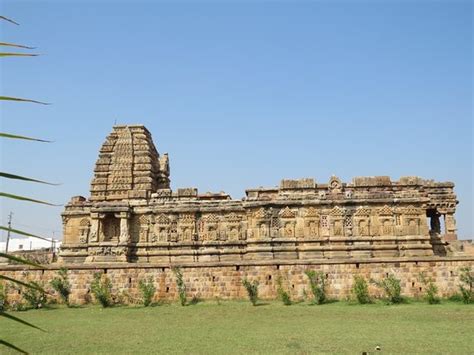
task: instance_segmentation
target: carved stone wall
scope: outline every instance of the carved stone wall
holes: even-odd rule
[[[448,242],[456,239],[455,210],[457,202],[453,183],[426,180],[416,177],[403,177],[394,182],[387,176],[354,178],[350,184],[333,175],[327,183],[318,183],[309,178],[300,180],[282,180],[280,187],[248,189],[243,200],[234,200],[224,193],[199,194],[196,188],[171,190],[169,184],[169,161],[167,155],[159,155],[146,128],[142,126],[116,126],[107,138],[100,151],[91,185],[91,198],[73,197],[63,213],[64,239],[60,256],[61,262],[72,263],[127,262],[131,263],[238,262],[249,260],[288,260],[365,259],[384,257],[423,257],[437,255],[446,256]],[[440,218],[445,218],[445,231],[440,229]]]

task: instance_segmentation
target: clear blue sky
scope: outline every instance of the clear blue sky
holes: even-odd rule
[[[1,108],[1,130],[52,139],[54,144],[1,141],[1,169],[62,183],[60,187],[39,186],[35,184],[2,182],[2,189],[64,204],[74,195],[89,195],[89,184],[99,148],[114,123],[144,123],[152,133],[158,150],[170,154],[172,188],[195,186],[202,192],[224,190],[236,198],[243,198],[245,188],[277,185],[281,178],[313,177],[324,184],[333,173],[349,182],[354,176],[389,175],[395,180],[404,175],[416,175],[441,181],[454,181],[459,201],[457,216],[460,238],[474,237],[473,218],[472,1],[436,1],[333,2],[327,1],[231,2],[71,1],[2,1],[1,13],[18,21],[21,26],[2,23],[1,40],[37,46],[41,57],[1,59],[1,93],[53,102],[50,106],[4,103]],[[48,234],[61,230],[60,209],[2,200],[2,222],[6,223],[8,211],[14,211],[14,225],[37,233]]]

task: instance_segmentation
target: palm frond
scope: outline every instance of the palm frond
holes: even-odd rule
[[[46,293],[46,292],[43,288],[38,285],[34,283],[29,283],[23,282],[19,280],[2,275],[0,275],[0,280],[3,280],[11,282],[22,286],[25,287],[37,290],[41,292]]]
[[[0,52],[0,57],[10,57],[14,56],[21,57],[31,57],[38,56],[38,54],[19,53],[14,53]]]
[[[16,346],[1,339],[0,340],[0,345],[2,345],[23,354],[28,354],[27,352],[17,347]]]
[[[40,142],[51,143],[52,141],[45,140],[41,139],[24,136],[0,132],[0,138],[20,139],[27,140],[36,141]]]
[[[48,238],[43,237],[33,234],[19,230],[3,226],[0,226],[0,230],[9,231],[12,233],[26,236],[31,237],[37,238],[43,240],[51,242],[51,239],[46,239]]]
[[[24,181],[35,182],[50,185],[56,186],[60,184],[52,183],[36,179],[17,175],[4,172],[0,172],[0,177],[11,179],[23,180]]]
[[[8,319],[10,319],[19,322],[23,324],[39,330],[45,332],[43,329],[30,323],[12,315],[2,311],[0,311],[0,316],[2,316]]]
[[[6,258],[7,259],[18,263],[32,266],[41,269],[45,267],[33,262],[26,259],[21,258],[8,254],[1,252],[0,253],[0,257]]]
[[[4,96],[0,96],[0,100],[15,101],[24,102],[28,102],[40,104],[45,105],[49,105],[49,103],[47,103],[35,100],[30,99],[26,99],[14,97]]]
[[[11,19],[8,18],[4,16],[0,16],[0,20],[3,20],[11,23],[17,25],[18,25],[20,24],[16,22]]]
[[[36,203],[43,204],[51,206],[61,206],[61,205],[49,203],[44,201],[38,200],[23,196],[11,194],[3,192],[0,192],[0,197],[4,197],[14,199],[23,201]]]
[[[0,46],[4,46],[20,48],[27,49],[35,49],[35,47],[33,47],[17,44],[4,42],[0,42]]]

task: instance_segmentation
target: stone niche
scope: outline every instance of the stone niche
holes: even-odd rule
[[[415,177],[403,177],[396,182],[385,176],[357,177],[347,184],[334,175],[325,182],[320,183],[311,178],[297,180],[283,179],[278,187],[249,189],[242,200],[234,200],[224,192],[200,194],[196,188],[179,188],[174,191],[170,188],[170,164],[168,155],[158,153],[149,131],[142,125],[115,126],[101,147],[93,174],[89,198],[78,196],[72,198],[63,211],[64,238],[59,261],[66,263],[206,263],[267,262],[295,260],[356,260],[444,256],[448,253],[448,244],[456,240],[455,210],[458,203],[452,182],[436,182]]]

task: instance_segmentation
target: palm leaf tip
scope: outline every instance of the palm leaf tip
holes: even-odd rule
[[[17,25],[18,25],[20,24],[11,19],[4,16],[0,16],[0,19],[11,23]]]
[[[1,252],[0,253],[0,257],[2,257],[15,262],[19,263],[36,267],[41,269],[45,267],[33,262],[26,259],[21,258],[8,254]]]
[[[6,347],[16,351],[23,354],[28,354],[27,352],[8,342],[4,341],[5,340],[0,339],[0,345],[2,345]]]
[[[45,105],[50,105],[50,103],[47,103],[40,101],[30,99],[26,99],[22,98],[5,96],[0,96],[0,100],[11,101],[25,102],[34,103]]]
[[[34,282],[30,282],[28,283],[15,279],[2,275],[0,275],[0,280],[3,280],[18,284],[24,287],[37,290],[41,292],[46,293],[46,291],[40,286],[36,283]]]
[[[30,237],[32,237],[50,242],[53,241],[50,239],[26,232],[12,228],[3,226],[0,226],[0,230],[6,231],[9,232],[16,234],[25,236]]]
[[[17,195],[7,193],[3,192],[0,192],[0,197],[3,197],[23,201],[36,203],[43,204],[51,206],[57,206],[55,207],[62,206],[58,204],[54,204],[47,202],[43,201],[34,199],[28,197]]]
[[[24,57],[31,57],[38,56],[38,54],[20,53],[14,53],[0,52],[0,57],[9,57],[13,56]]]
[[[19,322],[23,324],[39,330],[44,331],[43,329],[17,317],[2,311],[0,311],[0,316],[2,316],[8,319],[10,319]]]
[[[12,179],[23,180],[21,181],[35,182],[50,185],[56,186],[60,184],[52,183],[48,182],[32,178],[30,178],[18,175],[8,173],[4,172],[0,172],[0,177]]]
[[[52,141],[46,140],[30,137],[12,134],[7,133],[3,132],[0,132],[0,138],[1,138],[20,139],[25,140],[35,141],[48,143],[52,143]]]
[[[0,46],[4,46],[20,48],[25,49],[36,49],[36,47],[32,47],[24,45],[16,44],[14,43],[0,42]]]

